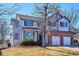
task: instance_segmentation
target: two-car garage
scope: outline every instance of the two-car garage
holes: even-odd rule
[[[63,45],[65,45],[70,46],[71,44],[71,37],[65,37],[65,36],[61,38],[60,36],[52,36],[52,45],[58,46]]]

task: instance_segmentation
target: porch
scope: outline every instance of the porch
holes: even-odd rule
[[[42,43],[42,36],[38,30],[36,29],[23,29],[22,32],[22,40],[31,40]]]

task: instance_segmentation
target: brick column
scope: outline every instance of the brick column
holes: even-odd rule
[[[60,36],[60,45],[63,46],[63,36]]]
[[[48,45],[52,45],[52,38],[49,34],[48,37]]]
[[[73,37],[71,37],[71,45],[73,45]]]

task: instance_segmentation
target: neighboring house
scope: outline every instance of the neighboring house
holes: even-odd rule
[[[74,39],[77,40],[78,40],[78,44],[79,42],[79,33],[78,33],[74,35]]]
[[[44,19],[42,18],[30,16],[22,15],[18,14],[17,13],[16,18],[12,18],[13,34],[12,32],[13,37],[12,38],[13,40],[12,45],[14,45],[15,46],[20,44],[20,42],[22,42],[24,40],[30,40],[31,39],[35,41],[41,41],[42,43],[43,35],[43,31],[44,33],[43,28]],[[72,42],[74,33],[75,33],[74,29],[70,26],[70,20],[69,20],[64,16],[61,15],[57,13],[47,18],[46,25],[46,35],[45,44],[48,45],[58,45],[59,46],[64,45],[62,46],[67,45],[69,46],[73,44]]]
[[[1,39],[0,41],[0,49],[7,48],[8,48],[8,40],[4,40],[2,45]]]

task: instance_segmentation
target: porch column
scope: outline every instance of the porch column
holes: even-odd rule
[[[48,44],[48,34],[47,32],[45,38],[46,36],[45,40],[46,38],[45,43],[47,46]]]
[[[23,35],[23,29],[21,32],[22,42],[24,40]]]
[[[34,32],[34,39],[32,40],[37,41],[37,32]]]

